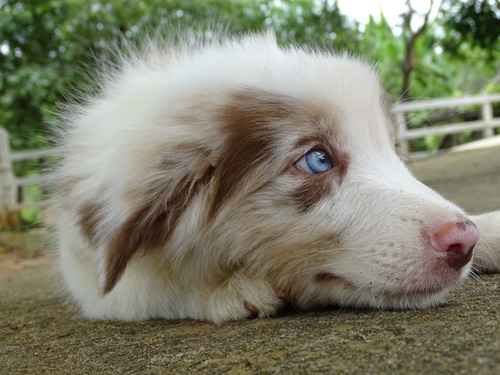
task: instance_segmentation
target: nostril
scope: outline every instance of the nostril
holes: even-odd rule
[[[452,255],[459,255],[464,253],[463,245],[461,244],[452,244],[454,245],[450,245],[446,252],[447,254]]]
[[[472,259],[472,251],[479,238],[479,232],[475,225],[469,221],[464,222],[448,222],[439,226],[430,233],[430,243],[435,250],[446,255],[446,262],[452,267],[458,270],[465,266]]]
[[[462,246],[458,245],[452,245],[447,253],[447,257],[446,261],[449,265],[457,270],[461,269],[463,267],[468,264],[472,257],[473,251],[474,246],[471,247],[465,250]],[[460,251],[455,251],[458,249]]]

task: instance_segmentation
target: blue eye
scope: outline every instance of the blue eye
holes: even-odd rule
[[[309,152],[300,158],[295,164],[295,168],[300,171],[305,173],[314,174],[322,173],[331,169],[332,165],[331,161],[327,153],[321,150],[314,150]]]

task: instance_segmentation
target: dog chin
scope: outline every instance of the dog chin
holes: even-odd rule
[[[395,293],[388,292],[375,296],[367,297],[366,306],[363,302],[353,305],[358,308],[363,307],[376,309],[393,310],[424,309],[426,309],[443,304],[449,294],[449,287],[437,291],[421,291],[417,290],[405,292]]]
[[[370,283],[370,286],[357,286],[356,283],[330,273],[320,273],[314,278],[321,287],[330,288],[330,295],[329,300],[322,301],[324,305],[340,306],[345,307],[393,310],[418,309],[427,309],[444,303],[452,287],[467,278],[470,268],[470,264],[460,270],[455,270],[439,275],[430,277],[426,280],[417,280],[414,284],[407,283],[393,284],[389,283],[385,284]],[[303,309],[310,308],[315,302],[309,298],[313,293],[307,291],[308,296],[303,296],[304,300],[301,304]],[[317,298],[321,295],[325,291],[320,291]]]

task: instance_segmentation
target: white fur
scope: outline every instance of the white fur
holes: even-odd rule
[[[457,270],[443,263],[443,256],[429,245],[429,238],[442,224],[468,221],[464,212],[415,179],[395,152],[393,131],[374,68],[350,56],[279,48],[271,35],[263,35],[197,45],[193,47],[155,44],[122,58],[121,66],[103,76],[101,94],[67,111],[61,135],[64,158],[54,176],[59,190],[56,200],[58,211],[59,265],[68,291],[86,317],[101,319],[195,318],[215,321],[272,315],[287,301],[302,309],[327,305],[370,306],[380,308],[426,308],[442,302],[449,287],[467,277],[471,264]],[[228,105],[236,100],[238,106],[231,107],[236,116],[261,111],[270,117],[267,139],[260,134],[259,144],[270,145],[271,150],[255,150],[256,158],[238,159],[238,153],[230,155],[249,172],[233,183],[235,194],[223,195],[225,201],[211,218],[209,212],[225,174],[230,137],[238,132],[225,124]],[[485,271],[500,271],[500,212],[474,218],[484,236],[476,248],[477,267]],[[345,165],[345,172],[338,167],[322,177],[306,175],[294,169],[294,163],[305,153],[319,147],[330,149],[335,156],[334,166]],[[131,258],[114,286],[105,293],[110,249],[126,248],[135,240],[140,248]],[[284,119],[273,113],[281,107],[272,103],[274,99],[286,101],[285,108],[305,108]],[[253,141],[252,130],[248,130],[235,148]],[[255,95],[255,103],[246,104],[234,94]],[[152,233],[161,237],[162,230],[170,234],[160,241],[141,239]],[[297,191],[317,192],[318,197],[309,202]],[[251,121],[237,126],[262,129]],[[162,220],[173,215],[172,226]]]

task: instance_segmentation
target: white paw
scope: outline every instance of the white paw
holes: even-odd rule
[[[500,210],[476,216],[471,218],[478,228],[480,232],[480,238],[474,250],[473,266],[477,270],[483,272],[500,272]]]
[[[221,322],[225,321],[259,317],[267,317],[275,314],[285,303],[284,297],[282,293],[271,286],[267,281],[260,279],[251,279],[239,273],[232,276],[226,281],[210,295],[210,300],[208,304],[207,319],[216,322]]]

